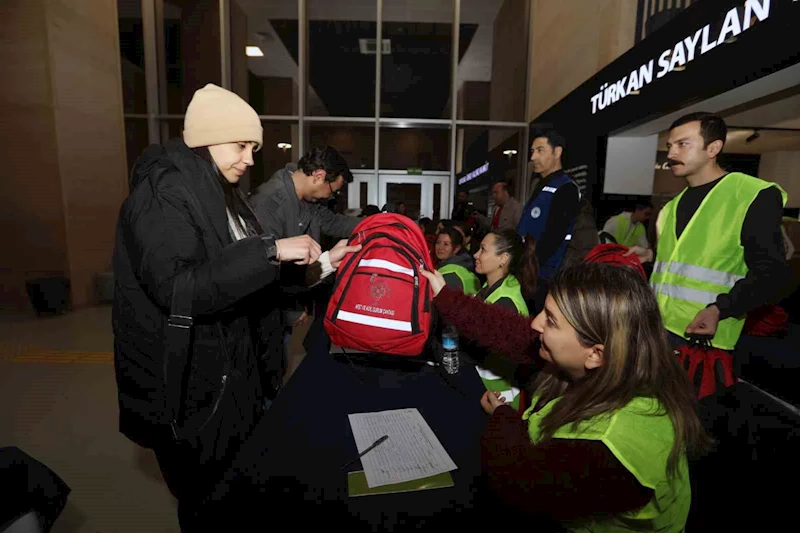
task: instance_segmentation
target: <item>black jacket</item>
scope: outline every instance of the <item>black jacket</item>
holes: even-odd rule
[[[233,454],[262,416],[264,396],[257,355],[268,361],[282,361],[279,315],[271,303],[269,284],[276,279],[278,268],[268,255],[274,244],[272,237],[254,236],[233,242],[228,227],[223,191],[212,167],[179,140],[147,148],[134,167],[129,193],[119,216],[113,262],[115,277],[115,296],[112,316],[121,431],[132,440],[157,451],[167,449],[173,444],[165,410],[165,339],[175,277],[192,270],[195,281],[191,299],[194,322],[189,362],[182,384],[169,383],[183,388],[186,426],[193,430],[187,461],[188,466],[213,465]]]

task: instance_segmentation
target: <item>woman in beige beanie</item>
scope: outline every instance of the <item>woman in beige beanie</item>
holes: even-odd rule
[[[203,530],[196,517],[213,484],[227,468],[231,458],[261,419],[266,398],[273,398],[282,379],[282,357],[280,311],[274,307],[280,261],[310,264],[321,256],[320,246],[307,235],[277,240],[264,232],[237,185],[262,143],[262,128],[256,112],[236,94],[211,84],[196,92],[186,112],[183,138],[148,147],[133,167],[129,194],[119,215],[114,255],[115,291],[113,322],[121,431],[134,442],[154,450],[168,486],[179,501],[179,518],[183,530]],[[334,268],[350,248],[341,248],[326,255]]]

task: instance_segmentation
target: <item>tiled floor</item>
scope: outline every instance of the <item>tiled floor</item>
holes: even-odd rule
[[[38,318],[32,316],[0,315],[0,406],[0,446],[15,445],[48,466],[61,476],[72,489],[67,507],[53,528],[53,533],[157,533],[178,531],[175,502],[163,483],[153,453],[134,445],[118,432],[118,412],[113,364],[111,355],[113,339],[110,328],[110,307],[97,307],[72,312],[62,317]],[[294,336],[290,370],[294,370],[302,359],[302,340],[306,330],[297,330]]]

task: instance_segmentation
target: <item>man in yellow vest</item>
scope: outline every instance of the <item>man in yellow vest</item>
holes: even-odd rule
[[[603,231],[613,236],[617,243],[628,247],[639,246],[646,249],[650,247],[647,239],[645,223],[648,221],[652,213],[652,206],[649,202],[645,203],[637,203],[633,211],[624,211],[617,215],[610,218],[603,227]]]
[[[726,172],[717,161],[726,140],[727,128],[722,119],[709,113],[693,113],[679,119],[671,126],[667,145],[669,165],[675,176],[685,178],[689,185],[678,196],[666,204],[659,215],[656,227],[658,243],[651,283],[656,293],[663,319],[674,347],[685,343],[689,335],[709,335],[714,347],[732,351],[738,341],[747,312],[763,304],[776,302],[790,273],[785,259],[780,224],[787,195],[779,186],[739,172]],[[653,251],[636,246],[631,249],[643,262],[653,260]]]

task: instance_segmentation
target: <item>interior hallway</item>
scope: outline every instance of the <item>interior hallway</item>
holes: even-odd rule
[[[0,446],[16,446],[54,470],[72,489],[66,508],[53,527],[53,533],[162,533],[179,531],[174,500],[162,480],[154,455],[129,441],[118,430],[118,411],[112,353],[113,342],[110,307],[102,306],[73,311],[63,316],[39,318],[32,315],[0,315],[0,406]],[[289,371],[293,372],[304,356],[302,342],[306,328],[295,331]]]

